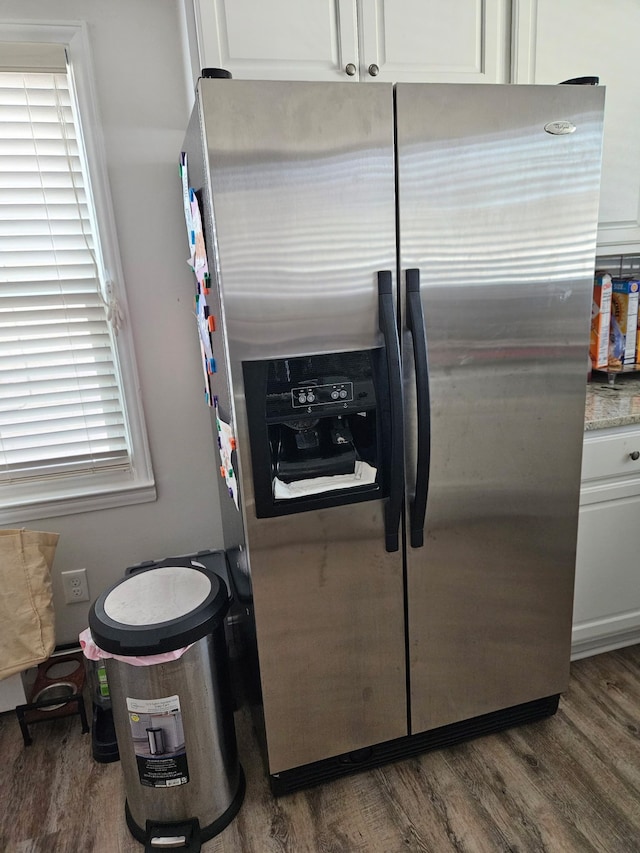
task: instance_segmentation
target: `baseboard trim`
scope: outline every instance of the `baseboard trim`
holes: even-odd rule
[[[574,641],[571,648],[571,659],[576,660],[612,651],[632,645],[640,642],[640,627],[629,630],[606,634],[600,637],[595,637]]]

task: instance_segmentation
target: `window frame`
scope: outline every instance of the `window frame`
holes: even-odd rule
[[[103,294],[106,300],[115,299],[123,320],[114,339],[114,357],[118,366],[122,384],[123,411],[131,444],[131,467],[128,471],[104,470],[89,473],[36,477],[32,480],[0,485],[0,525],[22,523],[28,520],[66,515],[154,501],[157,497],[143,410],[133,342],[107,171],[107,160],[98,113],[87,30],[83,21],[64,24],[28,24],[15,22],[0,24],[0,42],[40,42],[63,44],[67,51],[70,88],[79,125],[78,136],[84,149],[87,177],[95,215],[92,225],[97,235],[108,293]]]

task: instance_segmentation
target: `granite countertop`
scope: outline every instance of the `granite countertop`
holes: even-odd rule
[[[585,416],[585,431],[595,430],[636,424],[640,425],[640,373],[622,374],[615,375],[614,385],[609,385],[607,381],[607,375],[603,373],[593,373],[592,383],[587,383],[587,392]]]

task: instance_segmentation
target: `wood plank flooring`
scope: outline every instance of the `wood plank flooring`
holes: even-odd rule
[[[270,795],[248,713],[238,712],[236,721],[241,759],[247,778],[247,795],[239,815],[223,833],[203,846],[205,853],[467,853],[531,853],[544,850],[553,853],[638,853],[640,849],[640,645],[573,663],[569,690],[553,718],[359,774],[277,800]],[[104,765],[92,761],[89,735],[81,735],[78,717],[33,726],[33,746],[24,749],[14,714],[0,714],[0,852],[9,853],[133,853],[144,850],[129,834],[124,819],[124,791],[119,763]]]

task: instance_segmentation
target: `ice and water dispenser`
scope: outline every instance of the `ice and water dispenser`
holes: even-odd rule
[[[385,496],[384,446],[385,426],[388,416],[381,350],[373,350],[324,354],[243,363],[246,401],[251,447],[257,517],[269,517]]]

